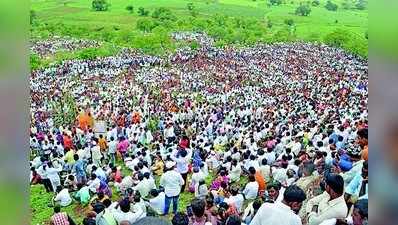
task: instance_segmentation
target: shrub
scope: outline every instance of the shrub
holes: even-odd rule
[[[126,8],[126,10],[130,12],[131,13],[135,12],[134,11],[134,7],[132,5],[128,5]]]
[[[138,9],[138,15],[141,16],[148,16],[149,15],[149,11],[147,10],[144,9],[146,8],[140,7]]]
[[[35,11],[34,10],[30,10],[30,23],[31,25],[35,23],[37,16]]]
[[[294,20],[290,18],[291,19],[285,19],[284,23],[290,26],[294,25]]]
[[[282,4],[282,0],[271,0],[269,1],[271,5],[278,5]]]
[[[92,9],[96,11],[107,11],[108,9],[109,4],[105,1],[107,0],[93,0],[92,3]]]
[[[320,5],[320,4],[319,0],[316,0],[312,1],[312,6],[316,6],[315,7]]]
[[[301,4],[296,10],[295,13],[296,15],[307,16],[311,13],[311,9],[309,5],[305,4]]]
[[[161,21],[166,21],[168,20],[172,21],[176,21],[177,19],[177,18],[172,12],[170,9],[162,7],[155,9],[153,13],[152,12],[152,17]]]
[[[359,10],[363,10],[367,8],[367,0],[358,0],[357,4],[354,6]]]
[[[329,2],[328,0],[325,6],[326,9],[330,11],[337,11],[338,7],[338,5],[334,3],[329,0]]]
[[[144,32],[148,32],[152,31],[152,30],[155,26],[155,25],[152,21],[151,19],[145,18],[140,18],[142,19],[138,19],[136,25],[138,29]]]
[[[194,10],[194,6],[193,3],[187,3],[187,9],[190,11]]]
[[[324,42],[329,45],[337,47],[341,47],[340,48],[347,44],[350,39],[350,35],[346,30],[340,29],[336,29],[336,30],[328,34],[324,37]]]

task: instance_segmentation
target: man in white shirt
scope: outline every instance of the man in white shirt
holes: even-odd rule
[[[250,183],[246,184],[245,188],[242,193],[244,194],[246,199],[252,200],[256,198],[258,193],[259,185],[257,181],[256,183],[255,177],[253,175],[249,175],[249,182]]]
[[[282,202],[278,203],[265,203],[261,206],[256,214],[253,218],[250,224],[253,225],[267,225],[272,224],[295,225],[301,225],[302,223],[300,217],[296,213],[301,209],[302,203],[306,198],[304,191],[297,186],[293,185],[288,187],[284,193],[284,197]]]
[[[231,192],[231,196],[225,199],[224,198],[224,202],[228,203],[229,204],[234,204],[238,212],[241,213],[242,211],[242,207],[244,202],[244,198],[242,194],[239,193],[239,188],[236,186],[232,186],[230,192]]]
[[[122,221],[128,220],[126,221],[128,221],[132,224],[143,217],[144,213],[143,211],[138,208],[139,209],[135,212],[134,213],[130,211],[130,203],[126,198],[119,203],[114,204],[110,206],[112,214],[115,219],[118,223],[118,224]]]
[[[155,210],[159,215],[162,215],[164,213],[165,203],[165,194],[163,191],[159,191],[155,189],[152,189],[151,192],[151,196],[152,194],[153,198],[149,200],[149,204],[151,208]]]
[[[72,203],[72,199],[67,188],[64,188],[63,190],[62,186],[57,186],[56,192],[57,190],[57,195],[55,196],[53,200],[53,203],[55,206],[57,202],[60,206],[65,207],[71,204]]]
[[[308,222],[309,225],[318,225],[324,221],[333,218],[342,219],[346,217],[348,210],[346,203],[344,199],[344,180],[340,175],[336,174],[330,174],[325,178],[326,182],[325,192],[309,200],[306,207],[306,210]]]
[[[148,180],[144,178],[143,174],[139,173],[138,175],[138,179],[139,181],[137,185],[133,187],[133,189],[139,192],[141,196],[141,197],[146,198],[150,191],[152,187],[149,186],[149,184]]]
[[[160,186],[162,186],[165,190],[165,207],[164,214],[168,214],[169,209],[171,201],[173,201],[173,213],[175,214],[177,211],[178,201],[181,188],[184,183],[184,179],[182,178],[181,174],[174,170],[175,164],[177,163],[169,161],[168,160],[165,165],[166,172],[161,176],[160,181]]]

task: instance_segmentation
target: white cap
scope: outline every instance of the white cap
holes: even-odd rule
[[[165,164],[166,169],[169,169],[175,166],[176,163],[173,161],[167,161]]]

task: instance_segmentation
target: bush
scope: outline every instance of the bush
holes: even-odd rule
[[[35,11],[34,10],[30,10],[30,24],[33,25],[35,23],[37,16]]]
[[[338,29],[328,34],[324,37],[324,42],[329,45],[336,47],[342,48],[343,47],[347,44],[350,39],[350,35],[348,31],[342,29]]]
[[[291,19],[285,19],[284,23],[290,26],[294,25],[294,20],[290,18]]]
[[[130,12],[131,13],[135,12],[134,11],[134,7],[132,5],[128,5],[126,8],[126,10]]]
[[[316,0],[312,1],[312,6],[316,6],[315,7],[320,5],[320,4],[319,0]]]
[[[155,25],[152,21],[151,19],[145,18],[140,18],[139,20],[138,18],[136,25],[138,29],[144,32],[148,32],[152,31],[152,30],[155,26]]]
[[[357,4],[355,5],[356,9],[361,10],[363,10],[367,8],[367,0],[358,0]]]
[[[334,3],[329,0],[325,6],[326,9],[330,11],[337,11],[338,7],[338,5]]]
[[[354,8],[354,4],[355,6],[354,0],[344,0],[342,4],[341,3],[342,8],[348,10]]]
[[[173,14],[171,10],[167,8],[162,7],[157,9],[153,12],[152,17],[160,20],[161,21],[176,21],[177,19],[177,17]]]
[[[31,70],[34,70],[39,68],[40,66],[40,57],[37,55],[33,53],[31,53],[30,56],[30,66]]]
[[[92,9],[96,11],[107,11],[108,9],[109,4],[105,1],[107,0],[93,0],[92,3]]]
[[[269,1],[271,5],[278,5],[282,4],[282,0],[271,0]]]
[[[148,16],[149,15],[149,11],[147,10],[144,9],[146,8],[140,7],[138,9],[138,15],[141,16]]]
[[[301,4],[296,10],[295,13],[296,15],[307,16],[311,13],[311,9],[309,5],[305,4]]]
[[[192,3],[187,3],[187,9],[190,11],[194,10],[194,4]]]

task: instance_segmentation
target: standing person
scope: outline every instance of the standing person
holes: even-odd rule
[[[61,208],[59,205],[55,205],[57,206],[54,206],[54,212],[53,216],[52,216],[50,221],[50,225],[75,225],[75,223],[69,215],[65,212],[61,212]]]
[[[47,176],[51,183],[53,190],[56,190],[57,186],[61,185],[61,182],[59,174],[58,173],[62,170],[54,168],[52,162],[48,162],[46,167],[45,170],[47,174]]]
[[[94,165],[98,166],[99,167],[101,166],[102,152],[101,154],[100,146],[97,145],[96,141],[93,141],[92,144],[91,150],[91,154]]]
[[[86,176],[85,167],[86,162],[84,160],[80,159],[79,158],[78,154],[76,154],[72,157],[74,157],[75,163],[73,167],[73,170],[76,174],[77,183],[85,184],[87,180]]]
[[[179,193],[180,195],[182,185],[184,184],[184,180],[181,175],[181,174],[174,170],[175,164],[175,162],[168,161],[167,163],[166,161],[166,172],[161,176],[160,181],[160,186],[164,187],[165,191],[165,207],[164,214],[167,215],[168,213],[171,201],[173,201],[173,213],[175,214],[177,211],[178,202],[179,198]]]
[[[306,207],[306,211],[308,216],[308,225],[319,225],[322,221],[333,218],[342,219],[346,217],[348,210],[344,197],[344,180],[340,175],[336,174],[329,174],[326,178],[325,192],[309,200]]]
[[[257,183],[255,178],[254,175],[249,175],[249,183],[247,183],[242,193],[244,194],[246,200],[247,199],[252,200],[256,198],[258,194],[259,186],[259,184]]]
[[[48,174],[46,170],[47,168],[47,164],[45,163],[46,161],[44,157],[41,157],[41,160],[40,158],[42,165],[37,169],[37,173],[40,175],[42,183],[46,190],[46,192],[52,192],[56,190],[54,189],[53,188],[50,179],[48,178]]]
[[[187,178],[189,169],[189,163],[191,156],[191,152],[187,153],[189,152],[185,149],[182,149],[178,152],[177,150],[172,156],[171,154],[171,159],[175,161],[177,166],[177,170],[181,175],[183,177],[184,183],[181,188],[181,192],[182,192],[186,189],[185,188],[187,182]]]
[[[297,186],[293,185],[288,187],[284,193],[284,200],[280,203],[264,203],[258,210],[258,211],[251,221],[250,225],[267,225],[272,224],[295,225],[301,225],[302,223],[300,217],[296,213],[301,209],[302,203],[306,198],[304,191]]]
[[[108,144],[108,152],[110,160],[110,162],[114,165],[115,165],[116,159],[117,143],[112,135],[110,138],[110,142]]]
[[[107,157],[106,150],[107,152],[108,147],[107,142],[105,138],[101,133],[99,136],[98,143],[101,151],[104,156]]]

